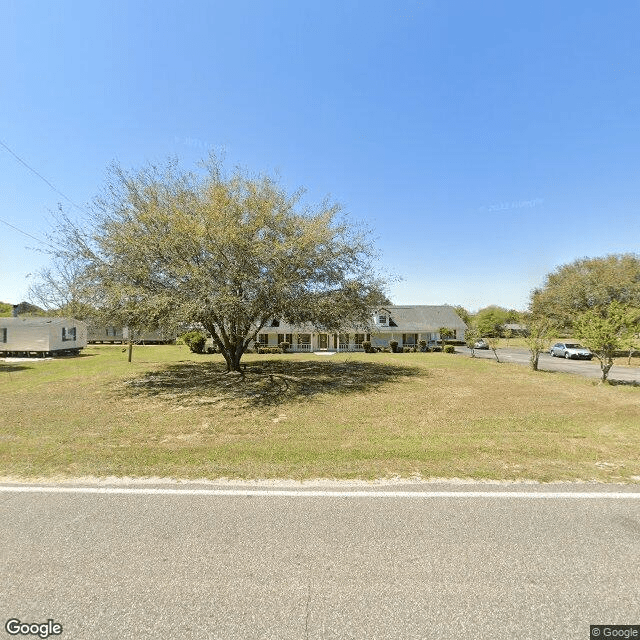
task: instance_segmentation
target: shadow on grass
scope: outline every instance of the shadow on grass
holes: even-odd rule
[[[0,362],[0,373],[10,373],[30,369],[34,366],[27,366],[23,364],[14,363],[10,363]]]
[[[143,397],[169,401],[184,405],[215,404],[232,400],[241,401],[249,406],[266,407],[312,398],[320,394],[343,394],[369,392],[408,376],[429,377],[430,372],[420,367],[356,361],[341,362],[264,360],[250,362],[242,374],[226,373],[225,366],[218,363],[205,363],[183,362],[160,370],[146,373],[144,377],[128,381],[117,393],[129,397]]]
[[[607,382],[612,386],[627,386],[640,387],[640,382],[633,380],[627,380],[613,379],[609,378]]]

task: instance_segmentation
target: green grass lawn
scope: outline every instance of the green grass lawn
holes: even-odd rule
[[[129,364],[121,347],[101,345],[84,349],[82,357],[0,364],[0,476],[28,478],[83,476],[161,476],[177,478],[375,478],[392,476],[438,478],[640,481],[640,388],[609,386],[566,374],[530,371],[525,367],[446,354],[246,355],[246,376],[225,374],[221,356],[194,356],[183,346],[150,346],[134,348],[134,362]]]

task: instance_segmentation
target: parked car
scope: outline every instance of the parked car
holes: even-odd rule
[[[474,345],[474,349],[479,349],[488,350],[489,348],[489,344],[483,339],[479,339]]]
[[[593,356],[592,352],[578,343],[555,343],[550,350],[550,355],[557,357],[563,357],[566,359],[582,359],[591,360]]]

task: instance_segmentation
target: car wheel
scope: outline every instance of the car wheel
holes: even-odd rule
[[[570,359],[571,356],[570,355],[568,352],[565,352],[564,357],[566,359]]]

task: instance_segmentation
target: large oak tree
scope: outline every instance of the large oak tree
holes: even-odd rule
[[[295,324],[308,322],[320,330],[337,331],[346,327],[366,327],[374,310],[384,302],[385,281],[378,275],[369,231],[347,220],[338,205],[326,201],[314,208],[302,205],[302,190],[290,195],[271,176],[251,176],[238,168],[227,174],[220,160],[211,157],[200,173],[186,172],[174,161],[133,172],[113,164],[104,192],[95,201],[90,216],[78,222],[63,213],[51,239],[57,244],[56,259],[77,266],[88,298],[98,302],[102,315],[136,326],[168,325],[178,323],[199,323],[211,334],[230,371],[239,371],[241,357],[261,329],[273,318]]]
[[[590,312],[606,317],[610,304],[615,301],[628,308],[640,308],[640,255],[630,254],[616,254],[595,258],[583,258],[559,267],[547,276],[544,285],[532,293],[530,309],[536,317],[545,317],[553,320],[563,327],[569,328],[578,314]]]

